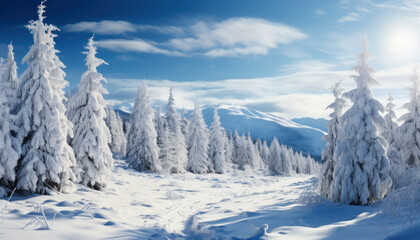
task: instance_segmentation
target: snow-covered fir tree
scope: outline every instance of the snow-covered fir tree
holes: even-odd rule
[[[97,67],[103,64],[107,64],[105,61],[96,57],[97,50],[96,43],[91,36],[85,49],[88,50],[83,54],[86,54],[85,64],[88,68],[83,74],[76,93],[72,96],[67,105],[67,116],[74,125],[74,137],[71,142],[76,158],[78,166],[81,171],[80,175],[82,184],[93,189],[100,190],[106,187],[108,181],[110,180],[111,172],[113,168],[113,157],[109,145],[112,140],[110,132],[105,122],[106,114],[106,102],[102,95],[107,93],[101,82],[106,80],[97,70]]]
[[[231,167],[231,165],[233,161],[234,149],[233,136],[231,132],[228,138],[227,134],[226,136],[225,151],[226,161],[228,166]]]
[[[226,137],[223,127],[221,125],[219,116],[216,108],[214,109],[213,120],[211,126],[209,142],[209,155],[214,167],[214,172],[222,174],[225,173],[227,167],[225,151]]]
[[[111,136],[111,142],[109,146],[112,152],[122,154],[120,155],[125,155],[126,140],[121,118],[116,114],[114,109],[110,106],[106,108],[106,123],[109,129]]]
[[[355,70],[357,74],[354,77],[358,88],[344,94],[344,96],[350,99],[353,103],[350,109],[345,112],[342,117],[343,122],[343,126],[338,135],[335,164],[331,185],[329,198],[334,201],[346,204],[360,204],[364,205],[373,203],[383,198],[388,192],[393,184],[389,174],[390,168],[390,163],[386,155],[387,142],[381,135],[381,129],[385,127],[385,121],[380,114],[383,110],[383,106],[376,100],[372,96],[370,88],[376,82],[371,75],[373,71],[368,64],[368,60],[369,54],[367,50],[367,42],[365,39],[364,46],[364,52],[361,54],[359,63]]]
[[[159,148],[161,148],[162,142],[161,137],[162,139],[164,128],[164,119],[162,115],[162,108],[159,100],[158,104],[157,109],[155,112],[155,114],[154,121],[157,134],[157,143]]]
[[[159,147],[159,160],[161,164],[162,168],[162,172],[167,173],[176,172],[177,166],[177,164],[175,160],[176,152],[175,154],[176,149],[176,145],[174,141],[174,139],[171,135],[165,119],[163,117],[162,124],[163,124],[162,129],[161,135],[160,137],[161,143]]]
[[[187,112],[186,111],[184,107],[181,112],[181,119],[180,123],[181,125],[181,131],[185,138],[187,139],[188,135],[189,122],[187,118],[186,117]]]
[[[8,105],[11,112],[14,112],[16,106],[17,100],[17,89],[19,82],[18,84],[17,70],[17,66],[14,57],[13,46],[11,42],[8,46],[8,55],[6,63],[1,67],[0,72],[0,80],[5,83],[4,84],[4,93],[7,98]]]
[[[154,123],[154,111],[151,105],[151,100],[148,93],[146,84],[144,81],[138,89],[137,94],[130,121],[130,131],[128,135],[127,153],[127,157],[129,164],[129,166],[138,170],[143,171],[147,170],[154,172],[161,172],[161,166],[159,160],[159,149],[157,143],[157,135]]]
[[[21,76],[17,95],[19,99],[16,110],[17,114],[17,137],[21,144],[21,154],[17,176],[17,189],[30,193],[48,193],[54,191],[66,192],[75,180],[75,176],[72,168],[76,163],[73,151],[67,142],[67,137],[73,137],[72,125],[65,115],[66,110],[63,103],[65,100],[63,88],[69,83],[65,80],[64,65],[57,56],[58,51],[54,47],[55,43],[53,31],[58,31],[57,27],[44,23],[45,4],[41,3],[38,7],[38,20],[32,21],[26,26],[33,36],[34,43],[23,59],[23,63],[27,64],[27,68]]]
[[[238,165],[240,161],[239,160],[240,154],[242,150],[241,147],[241,138],[238,133],[237,129],[236,128],[233,137],[233,142],[232,163]]]
[[[262,162],[261,158],[257,152],[256,151],[254,144],[250,135],[248,133],[248,137],[242,136],[240,140],[241,141],[239,145],[239,154],[238,161],[239,161],[238,165],[241,169],[245,169],[248,165],[251,169],[255,169],[262,168]]]
[[[188,148],[188,170],[194,173],[202,174],[210,172],[213,168],[208,156],[209,144],[209,137],[206,130],[206,127],[198,101],[195,104],[195,108],[189,125],[188,134],[187,144]]]
[[[397,118],[395,113],[393,109],[397,106],[393,103],[394,98],[393,100],[392,94],[393,93],[389,92],[388,102],[385,109],[386,111],[385,119],[386,123],[386,127],[383,130],[383,135],[384,137],[387,141],[389,145],[392,145],[396,139],[397,138],[396,134],[397,134],[398,125],[395,121]]]
[[[275,172],[277,172],[276,169],[278,165],[276,163],[281,156],[281,152],[280,145],[276,137],[274,137],[270,145],[269,164],[269,170]]]
[[[414,72],[411,78],[413,85],[411,89],[411,95],[410,102],[403,105],[403,107],[409,111],[399,119],[403,122],[399,129],[400,135],[400,156],[402,160],[410,166],[420,166],[420,100],[418,87],[419,83],[418,75],[416,69],[414,69]]]
[[[182,133],[181,128],[181,122],[180,117],[175,107],[175,101],[173,97],[173,92],[171,87],[167,106],[166,109],[165,120],[167,129],[169,133],[169,139],[171,144],[176,150],[169,152],[174,155],[169,158],[174,162],[169,166],[162,164],[164,171],[172,173],[181,173],[185,172],[187,167],[188,161],[188,156],[185,137]]]
[[[9,104],[15,100],[16,89],[14,83],[16,83],[16,64],[13,58],[12,46],[9,44],[9,54],[7,63],[3,66],[1,66],[0,85],[0,188],[5,188],[10,190],[14,188],[16,177],[16,168],[20,154],[20,145],[16,138],[10,133],[17,130],[15,124],[15,116],[10,113],[10,109],[13,105]],[[5,191],[0,191],[0,197],[4,197],[1,193]]]
[[[270,146],[269,165],[269,169],[274,172],[281,175],[290,175],[292,171],[292,168],[290,160],[287,153],[287,149],[283,146],[280,146],[278,141],[277,138],[274,138]]]
[[[269,160],[270,150],[267,144],[267,142],[265,139],[263,143],[262,143],[260,155],[262,160],[265,165],[265,166],[269,166]]]
[[[333,109],[332,113],[329,115],[331,119],[329,121],[327,125],[328,130],[328,134],[324,138],[326,145],[322,152],[322,157],[323,165],[319,177],[319,186],[320,194],[325,197],[329,199],[331,180],[332,182],[335,164],[334,159],[334,153],[336,149],[337,143],[338,133],[342,126],[340,117],[341,118],[343,110],[345,106],[346,102],[342,96],[343,89],[341,87],[341,81],[335,83],[331,89],[335,99],[335,101],[326,108],[329,109]]]

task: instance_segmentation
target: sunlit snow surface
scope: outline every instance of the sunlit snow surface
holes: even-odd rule
[[[381,212],[380,204],[368,207],[358,206],[347,206],[329,203],[319,198],[312,198],[316,203],[302,205],[299,197],[316,181],[313,176],[299,176],[287,177],[271,176],[263,170],[254,173],[234,170],[224,175],[213,174],[195,175],[190,173],[183,175],[160,175],[149,173],[142,173],[127,168],[124,161],[117,159],[112,182],[107,189],[101,192],[90,190],[80,186],[73,193],[50,196],[37,195],[29,196],[14,195],[4,211],[0,221],[0,239],[158,239],[377,239],[382,239],[401,230],[405,217],[392,217]],[[33,224],[27,225],[36,217],[43,221],[42,213],[34,212],[33,203],[38,204],[42,207],[51,230],[47,230],[36,220]],[[6,204],[6,200],[0,200],[0,210]]]

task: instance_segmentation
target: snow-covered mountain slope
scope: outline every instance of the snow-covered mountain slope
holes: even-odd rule
[[[302,118],[295,118],[291,120],[302,125],[308,126],[319,129],[325,132],[327,132],[328,131],[327,126],[328,120],[324,118],[317,118],[306,117]]]
[[[295,149],[308,153],[317,158],[319,158],[322,150],[326,144],[322,138],[326,134],[322,130],[297,123],[285,118],[271,114],[239,106],[222,105],[218,107],[218,111],[222,125],[228,132],[234,132],[236,128],[239,134],[248,134],[249,131],[253,139],[259,138],[271,142],[274,137],[277,137],[280,143],[293,147]],[[212,122],[213,116],[214,108],[205,108],[203,111],[203,115],[205,120],[208,125]]]
[[[229,132],[235,133],[234,132],[237,128],[239,134],[248,134],[249,131],[253,139],[267,140],[270,144],[275,135],[277,137],[280,143],[292,147],[296,150],[309,154],[318,159],[320,158],[321,152],[325,145],[323,138],[325,132],[317,128],[300,124],[288,119],[268,113],[263,112],[240,106],[222,105],[218,106],[221,125]],[[203,108],[203,116],[207,126],[210,126],[213,119],[214,107]],[[127,104],[113,106],[124,120],[128,119],[130,109]],[[189,116],[190,112],[186,114]]]

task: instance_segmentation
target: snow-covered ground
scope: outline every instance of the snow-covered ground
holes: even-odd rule
[[[100,192],[79,186],[73,193],[50,196],[39,195],[27,196],[14,195],[8,205],[6,199],[0,200],[0,209],[3,208],[0,223],[0,239],[178,239],[272,239],[382,239],[400,230],[406,218],[403,214],[398,217],[383,213],[380,203],[373,206],[349,206],[329,203],[317,197],[310,196],[308,190],[316,179],[312,176],[299,176],[287,177],[271,176],[262,171],[255,173],[240,171],[233,171],[224,175],[213,174],[199,175],[188,173],[184,175],[160,175],[149,173],[143,173],[127,168],[125,161],[117,160],[113,175],[113,180],[106,190]],[[47,231],[40,206],[51,229]],[[302,205],[302,199],[309,200],[310,204]],[[301,198],[302,193],[306,196],[311,197]]]

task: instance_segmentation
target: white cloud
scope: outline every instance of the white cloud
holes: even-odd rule
[[[139,39],[130,40],[124,39],[108,39],[106,40],[102,40],[98,41],[98,46],[102,48],[108,49],[113,51],[122,52],[140,52],[160,54],[176,56],[182,56],[184,55],[176,51],[171,51],[163,49],[156,47],[154,42],[149,42]]]
[[[65,31],[72,32],[88,32],[107,35],[120,34],[134,32],[138,31],[136,25],[126,21],[118,21],[104,20],[97,22],[89,22],[85,21],[77,23],[72,24],[68,24],[63,27]]]
[[[184,31],[182,27],[170,26],[160,26],[144,25],[134,24],[127,21],[119,20],[104,20],[100,21],[84,21],[72,24],[68,24],[63,27],[64,30],[70,32],[87,32],[100,34],[105,35],[116,35],[129,33],[133,33],[139,31],[153,31],[161,34],[176,35],[183,35]]]
[[[231,18],[224,21],[218,22],[205,22],[201,21],[191,26],[189,31],[190,33],[188,37],[180,38],[174,38],[169,41],[168,45],[180,50],[188,52],[193,51],[201,52],[205,55],[211,57],[250,55],[267,54],[270,49],[276,48],[281,44],[287,44],[304,38],[307,36],[297,29],[283,24],[271,22],[263,19],[253,18]]]
[[[231,79],[216,81],[177,82],[168,80],[147,80],[150,92],[153,99],[167,102],[169,88],[173,86],[177,107],[191,109],[198,98],[202,104],[209,106],[223,104],[245,106],[291,118],[300,117],[328,117],[329,111],[324,109],[334,100],[329,88],[337,81],[342,80],[343,86],[347,91],[356,87],[355,83],[351,77],[354,73],[350,70],[346,71],[334,70],[335,64],[313,61],[297,62],[294,66],[290,65],[289,69],[302,69],[298,72],[286,73],[280,76],[248,79]],[[400,108],[402,104],[408,101],[409,95],[407,88],[411,85],[409,77],[413,70],[413,65],[393,69],[377,71],[374,76],[380,84],[373,88],[374,97],[378,99],[385,105],[389,90],[392,90],[397,106],[395,110],[400,117],[404,110]],[[128,79],[108,78],[108,88],[111,92],[108,98],[118,103],[122,101],[130,102],[134,100],[136,89],[142,79]],[[318,69],[310,66],[312,62],[313,66],[319,65]]]
[[[339,19],[338,18],[338,22],[343,23],[347,22],[358,21],[360,17],[360,14],[356,12],[352,12],[347,15]]]
[[[102,46],[115,51],[132,51],[158,53],[170,55],[182,55],[195,54],[204,55],[210,57],[231,57],[249,55],[264,55],[268,53],[270,49],[278,48],[280,44],[287,44],[304,38],[307,36],[297,29],[283,24],[271,22],[263,19],[255,18],[232,18],[219,22],[208,22],[200,21],[189,26],[164,26],[138,25],[125,21],[115,21],[105,20],[97,22],[86,22],[88,21],[65,25],[64,30],[71,32],[89,32],[107,35],[118,35],[138,32],[139,31],[152,31],[171,36],[167,42],[158,43],[142,40],[134,40],[110,39],[102,41]],[[160,44],[160,48],[155,46]]]
[[[327,14],[326,13],[325,11],[321,9],[316,9],[314,13],[316,17],[319,17]]]

